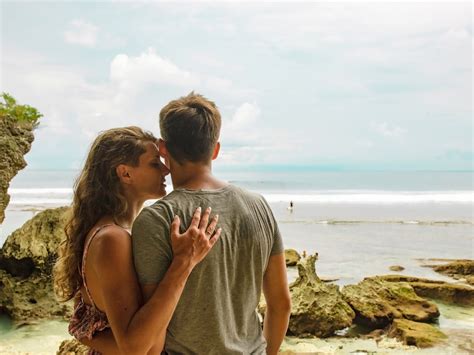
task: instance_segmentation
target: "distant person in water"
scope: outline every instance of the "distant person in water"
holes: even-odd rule
[[[191,272],[210,251],[220,236],[220,229],[215,232],[217,217],[212,218],[208,226],[211,210],[207,209],[201,216],[201,210],[193,207],[187,230],[180,226],[179,210],[172,216],[167,236],[172,256],[153,292],[147,294],[144,302],[133,264],[130,230],[133,222],[146,200],[165,196],[165,177],[170,171],[161,162],[155,136],[136,127],[126,127],[108,130],[100,134],[93,143],[84,166],[76,182],[70,219],[65,230],[66,234],[54,272],[55,291],[62,300],[75,299],[75,310],[69,326],[70,333],[82,342],[92,348],[89,354],[146,354],[157,342],[164,339],[167,327]]]
[[[288,287],[283,245],[278,226],[268,204],[262,196],[242,189],[217,179],[212,172],[212,161],[218,157],[220,149],[219,137],[221,124],[221,117],[216,105],[199,94],[192,93],[167,104],[160,112],[160,128],[162,138],[159,142],[159,150],[170,170],[174,191],[151,206],[144,208],[135,221],[132,232],[133,250],[135,265],[145,300],[150,299],[162,283],[173,257],[172,243],[169,237],[173,222],[173,216],[178,212],[182,213],[185,223],[191,220],[195,205],[211,205],[214,213],[219,213],[219,223],[223,231],[221,237],[209,254],[193,271],[189,278],[169,325],[163,350],[169,354],[276,354],[287,330],[291,304]],[[267,304],[263,332],[256,311],[262,290]],[[163,347],[163,339],[157,336],[156,350],[152,353],[159,353]]]

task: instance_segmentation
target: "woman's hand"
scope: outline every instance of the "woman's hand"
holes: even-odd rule
[[[222,230],[220,227],[214,234],[218,219],[218,215],[215,215],[208,224],[211,211],[210,207],[207,208],[201,218],[201,207],[198,207],[194,214],[190,225],[186,232],[182,234],[179,233],[180,220],[179,216],[176,215],[171,225],[171,242],[175,260],[178,259],[188,265],[192,268],[200,262],[208,253],[214,245],[220,236]]]

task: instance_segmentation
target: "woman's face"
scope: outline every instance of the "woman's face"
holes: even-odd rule
[[[165,176],[169,174],[169,170],[161,161],[157,145],[151,141],[146,144],[146,150],[139,158],[139,164],[135,167],[130,167],[130,172],[132,179],[132,185],[134,190],[143,200],[160,198],[166,195],[166,191]]]

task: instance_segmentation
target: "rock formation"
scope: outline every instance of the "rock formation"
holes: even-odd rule
[[[430,324],[415,322],[405,319],[395,319],[388,330],[388,336],[397,338],[407,345],[413,345],[422,348],[431,347],[445,340],[448,337],[438,329]]]
[[[36,109],[27,105],[17,105],[15,100],[9,95],[4,93],[2,96],[5,102],[0,104],[0,225],[3,221],[5,216],[4,212],[9,202],[10,198],[7,192],[10,182],[17,173],[27,165],[24,156],[30,149],[34,138],[33,131],[37,124],[37,119],[42,116]]]
[[[336,330],[343,329],[351,325],[355,314],[349,305],[344,300],[337,285],[327,284],[323,283],[316,274],[315,265],[317,258],[317,253],[304,259],[297,263],[299,276],[295,282],[289,286],[292,300],[292,307],[288,330],[290,334],[299,336],[312,335],[320,337],[327,337],[333,335]]]
[[[286,249],[285,252],[285,256],[286,266],[296,266],[301,257],[295,249]]]
[[[433,266],[434,271],[438,272],[451,277],[458,280],[466,280],[464,281],[471,285],[474,285],[474,260],[457,260],[446,264]]]
[[[38,214],[9,236],[0,252],[0,312],[8,314],[16,322],[27,322],[32,320],[57,318],[64,317],[68,318],[72,309],[70,303],[59,303],[55,298],[52,281],[52,267],[56,259],[59,243],[64,237],[63,231],[67,216],[66,217],[67,207],[62,207],[44,211]]]
[[[58,350],[55,355],[87,355],[89,351],[89,348],[81,343],[75,339],[71,338],[73,339],[62,341]]]
[[[359,284],[346,286],[341,290],[344,298],[356,312],[356,316],[354,322],[372,328],[382,328],[388,325],[395,319],[400,318],[404,318],[415,321],[429,322],[435,320],[439,315],[439,311],[436,305],[416,295],[412,287],[407,283],[396,283],[385,281],[382,279],[376,277],[363,279]]]
[[[394,266],[390,266],[389,269],[392,271],[397,271],[395,272],[403,271],[405,268],[403,266],[397,265],[392,265]]]
[[[411,285],[418,296],[429,298],[442,301],[446,303],[463,306],[474,306],[474,287],[462,284],[455,284],[442,281],[406,276],[397,275],[386,275],[382,276],[377,276],[382,280],[390,282],[406,282]]]

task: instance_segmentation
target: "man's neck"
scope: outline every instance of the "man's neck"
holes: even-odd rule
[[[208,164],[200,163],[187,162],[182,165],[180,165],[175,162],[170,162],[170,173],[174,189],[181,188],[192,190],[208,189],[211,190],[218,189],[226,186],[226,183],[219,180],[213,176],[211,163]]]

